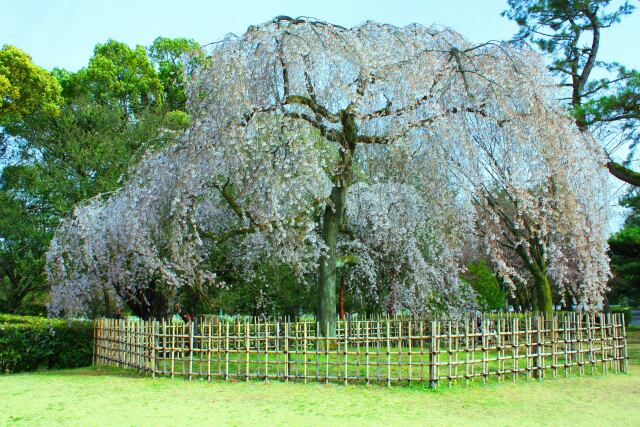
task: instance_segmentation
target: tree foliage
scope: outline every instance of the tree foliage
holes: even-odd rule
[[[147,154],[122,189],[107,199],[95,198],[76,207],[57,232],[47,256],[47,274],[53,286],[52,310],[73,315],[108,293],[144,316],[161,314],[181,290],[221,286],[224,265],[251,272],[267,258],[288,267],[317,290],[319,319],[325,333],[331,334],[335,320],[336,290],[340,277],[345,277],[349,288],[382,307],[411,310],[415,314],[444,310],[453,313],[470,308],[474,297],[460,280],[462,249],[466,245],[486,248],[486,254],[511,291],[519,280],[536,289],[538,309],[550,310],[552,290],[587,309],[599,307],[609,270],[606,256],[607,190],[601,150],[589,136],[580,132],[559,104],[540,56],[508,44],[473,44],[452,30],[414,25],[401,28],[370,22],[350,29],[312,20],[282,17],[248,30],[242,37],[230,36],[210,49],[211,65],[196,69],[187,90],[191,127],[177,143]],[[211,257],[224,252],[224,261]]]
[[[21,50],[11,45],[4,45],[0,52],[0,125],[20,120],[25,115],[38,111],[50,114],[56,114],[62,100],[61,95],[61,87],[55,78],[47,71],[33,64],[30,56]]]
[[[2,229],[0,256],[2,260],[0,302],[9,311],[23,310],[22,301],[34,297],[43,305],[43,298],[37,295],[46,288],[43,270],[45,252],[59,220],[68,214],[76,204],[99,194],[109,193],[122,185],[129,169],[137,163],[146,149],[161,146],[184,130],[190,121],[186,111],[166,109],[163,100],[165,91],[184,97],[180,75],[164,84],[156,71],[161,65],[151,61],[143,47],[130,48],[124,44],[111,40],[97,46],[88,66],[74,73],[58,69],[51,74],[41,71],[52,80],[58,94],[55,109],[23,108],[20,115],[7,116],[1,134],[10,147],[0,183],[0,196],[4,202],[0,208],[5,219]],[[180,56],[176,47],[174,62],[178,66],[188,53]],[[47,105],[42,100],[36,100],[37,105]]]
[[[635,306],[640,305],[640,197],[636,194],[632,193],[623,199],[623,205],[632,209],[631,214],[627,217],[623,229],[612,235],[609,240],[612,273],[613,277],[610,283],[611,290],[609,297],[612,303]]]

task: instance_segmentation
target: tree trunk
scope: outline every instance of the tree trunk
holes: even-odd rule
[[[327,247],[326,252],[320,259],[318,283],[317,302],[317,315],[320,326],[320,331],[323,336],[335,336],[336,330],[336,265],[337,257],[336,250],[339,228],[344,211],[344,204],[346,193],[346,187],[342,186],[337,186],[332,189],[330,199],[332,204],[326,206],[323,218],[322,236],[324,242]]]
[[[546,271],[536,269],[533,273],[534,279],[536,302],[536,310],[546,315],[551,315],[553,312],[553,303],[551,287],[549,281]]]
[[[358,138],[357,133],[358,131],[354,116],[348,110],[344,110],[339,114],[342,126],[342,137],[339,167],[334,182],[330,197],[330,203],[326,206],[323,218],[322,231],[323,240],[327,248],[326,252],[321,256],[319,266],[317,312],[317,319],[320,325],[320,333],[324,336],[336,336],[336,285],[337,255],[336,251],[338,236],[344,217],[344,208],[347,190],[351,182],[351,177],[353,166],[353,156]]]

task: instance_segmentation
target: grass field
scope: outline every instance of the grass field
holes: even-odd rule
[[[0,425],[154,425],[252,425],[259,424],[282,425],[322,425],[338,423],[349,425],[519,425],[640,425],[640,328],[630,328],[629,335],[630,374],[615,374],[529,382],[463,386],[435,391],[419,387],[399,387],[395,388],[284,383],[276,382],[225,383],[141,377],[114,370],[91,368],[0,376]]]

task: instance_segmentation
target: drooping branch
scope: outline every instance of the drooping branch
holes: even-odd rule
[[[640,186],[640,173],[634,171],[626,167],[619,163],[612,161],[606,162],[606,167],[612,175],[626,183],[636,186]]]

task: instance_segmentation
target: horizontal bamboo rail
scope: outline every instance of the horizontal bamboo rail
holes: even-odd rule
[[[451,320],[425,319],[381,319],[338,322],[336,337],[319,336],[320,325],[316,322],[244,321],[227,321],[214,318],[197,318],[192,321],[101,319],[95,321],[95,338],[94,361],[96,365],[135,369],[155,375],[239,381],[274,379],[288,381],[381,384],[424,383],[435,389],[440,384],[500,381],[602,373],[628,371],[628,359],[624,321],[620,314],[598,314],[566,313],[546,318],[540,315],[477,317]]]

